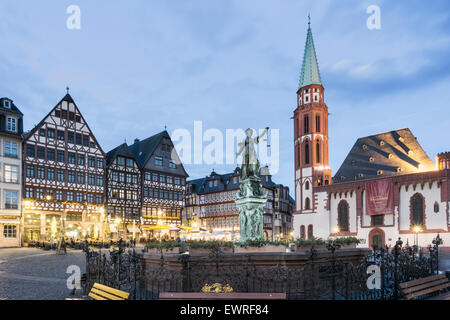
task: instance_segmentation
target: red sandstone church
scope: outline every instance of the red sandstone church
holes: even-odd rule
[[[436,156],[436,165],[427,155],[409,129],[396,130],[358,139],[334,177],[329,166],[328,141],[328,108],[324,99],[324,88],[321,81],[311,29],[309,26],[297,99],[298,106],[294,113],[295,183],[295,197],[296,205],[293,224],[295,238],[322,238],[352,236],[362,240],[360,246],[369,246],[394,245],[398,237],[412,245],[417,243],[421,246],[428,246],[438,233],[444,242],[443,246],[450,246],[450,218],[449,214],[450,198],[450,153],[443,153]]]

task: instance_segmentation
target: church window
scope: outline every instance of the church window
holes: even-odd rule
[[[310,162],[309,147],[309,143],[306,143],[305,146],[305,164],[309,164]]]
[[[316,115],[316,131],[319,132],[321,131],[320,120],[320,115]]]
[[[305,134],[309,133],[309,118],[310,117],[306,116],[304,118],[304,132]]]
[[[423,226],[424,222],[424,199],[422,195],[420,194],[415,194],[411,199],[410,201],[411,205],[411,222],[412,226]]]
[[[301,164],[301,160],[300,149],[300,145],[297,145],[297,156],[298,166],[302,165]]]
[[[316,162],[319,163],[320,163],[320,144],[317,140],[316,147]]]
[[[305,238],[305,226],[302,225],[300,228],[300,238],[304,240]]]
[[[308,180],[307,182],[306,180],[305,186],[305,190],[309,190],[310,185]]]
[[[373,215],[372,218],[372,226],[382,226],[384,223],[384,216],[382,215]]]
[[[437,213],[439,212],[439,203],[437,202],[435,202],[434,207],[434,212]]]
[[[338,209],[338,223],[339,231],[342,232],[348,232],[349,230],[349,207],[347,202],[343,201],[339,204]]]
[[[305,200],[305,210],[309,210],[311,209],[311,205],[310,200],[311,199],[307,198]]]
[[[308,240],[311,240],[313,237],[313,225],[309,225],[308,228]]]

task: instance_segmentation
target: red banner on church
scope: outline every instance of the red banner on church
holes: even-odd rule
[[[374,215],[393,214],[394,210],[393,191],[393,184],[392,179],[384,179],[380,180],[368,181],[365,183],[366,199],[366,207],[367,215]]]

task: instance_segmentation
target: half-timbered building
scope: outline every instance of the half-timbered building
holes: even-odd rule
[[[136,159],[129,149],[126,143],[125,143],[107,153],[106,166],[105,203],[107,210],[109,222],[109,230],[105,230],[113,235],[111,237],[125,238],[127,233],[134,233],[134,237],[141,230],[137,227],[140,223],[142,201],[141,182],[141,172]]]
[[[21,167],[22,152],[21,151],[23,128],[22,112],[16,106],[10,98],[1,98],[0,101],[0,247],[20,247],[21,231],[20,227],[22,190]]]
[[[103,201],[105,154],[71,96],[67,94],[42,120],[38,125],[25,135],[23,145],[23,172],[24,190],[23,213],[24,241],[51,239],[63,232],[67,236],[75,238],[99,238],[103,233],[103,220],[104,212]]]

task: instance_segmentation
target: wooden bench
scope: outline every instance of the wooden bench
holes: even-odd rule
[[[164,292],[159,294],[159,300],[286,300],[286,293],[239,293],[235,292],[229,293],[188,293],[168,292]]]
[[[399,286],[403,295],[407,300],[411,300],[415,298],[422,297],[426,296],[430,294],[441,293],[440,295],[429,298],[431,300],[450,300],[450,292],[448,292],[448,288],[450,287],[450,283],[448,279],[445,274],[440,274],[406,282],[400,284]]]
[[[129,298],[130,294],[127,292],[116,289],[97,283],[95,283],[92,288],[89,294],[87,295],[90,297],[94,300],[126,300]],[[64,300],[84,300],[86,299],[80,298],[67,298]]]

